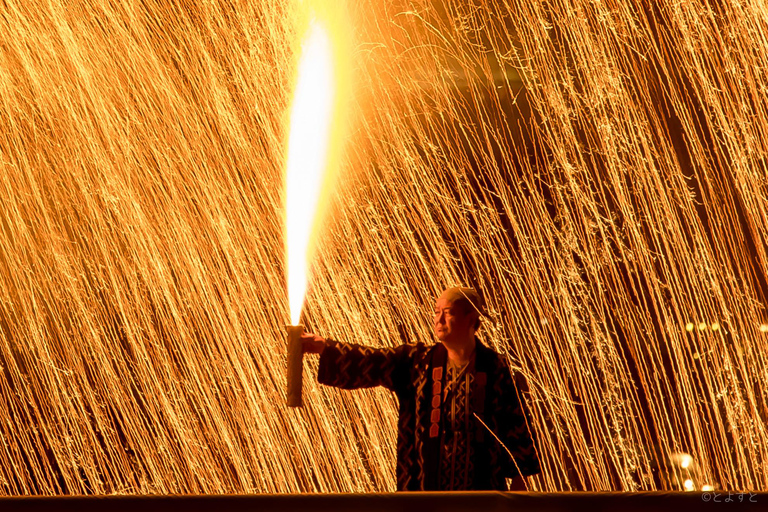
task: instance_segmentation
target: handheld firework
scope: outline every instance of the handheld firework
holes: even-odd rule
[[[287,354],[287,405],[290,407],[302,407],[303,357],[301,336],[304,332],[304,325],[286,325],[288,335]]]
[[[301,337],[305,329],[299,322],[308,282],[309,252],[312,229],[320,215],[318,207],[324,172],[328,164],[328,158],[332,116],[334,104],[334,88],[331,43],[327,31],[313,18],[303,44],[290,120],[286,181],[286,215],[288,286],[289,304],[292,325],[287,326],[287,363],[286,398],[288,407],[302,407],[302,377],[303,355]]]

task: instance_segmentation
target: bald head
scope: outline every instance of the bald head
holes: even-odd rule
[[[445,290],[438,299],[438,300],[442,299],[450,303],[456,304],[464,309],[465,313],[469,314],[475,311],[479,316],[483,314],[483,305],[482,300],[476,290],[472,288],[460,287],[452,287]]]

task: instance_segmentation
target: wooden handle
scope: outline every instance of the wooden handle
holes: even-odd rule
[[[304,328],[301,324],[296,326],[287,326],[288,337],[287,352],[287,389],[286,398],[288,407],[302,407],[302,388],[303,366],[303,357],[301,336],[304,332]]]

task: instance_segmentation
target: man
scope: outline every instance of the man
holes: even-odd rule
[[[365,388],[380,385],[394,391],[399,401],[396,477],[398,491],[449,490],[507,490],[506,478],[512,478],[512,490],[526,489],[523,476],[540,473],[539,462],[534,448],[525,410],[508,367],[500,355],[480,342],[474,335],[480,324],[482,307],[479,295],[472,288],[448,288],[435,303],[434,327],[439,343],[429,346],[421,343],[381,349],[339,342],[307,333],[302,338],[304,353],[321,353],[317,378],[320,383],[345,389]]]

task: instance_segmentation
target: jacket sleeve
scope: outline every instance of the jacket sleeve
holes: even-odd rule
[[[411,345],[402,345],[395,348],[377,348],[329,340],[328,344],[320,356],[318,372],[318,383],[345,389],[354,389],[381,386],[396,392],[403,389],[407,384],[413,361],[413,354],[415,347]]]
[[[509,370],[505,365],[501,372],[501,388],[502,394],[499,413],[501,417],[499,422],[502,432],[504,443],[514,457],[512,461],[507,454],[506,476],[512,478],[520,474],[524,476],[534,475],[541,472],[540,464],[534,444],[534,433],[532,429],[530,413],[524,402],[524,397],[528,390],[527,385],[522,375],[517,374],[514,381]]]

